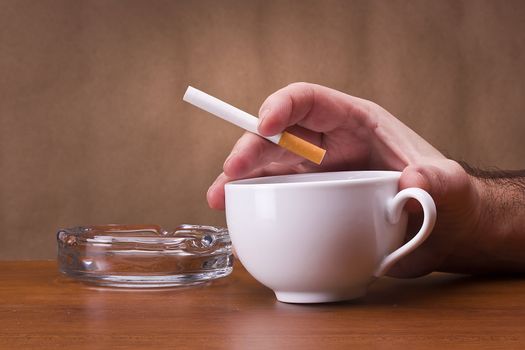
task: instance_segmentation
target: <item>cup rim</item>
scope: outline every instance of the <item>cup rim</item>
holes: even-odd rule
[[[393,179],[399,180],[402,172],[398,171],[369,170],[367,171],[346,171],[328,172],[310,173],[292,174],[271,176],[250,178],[232,181],[225,184],[226,187],[248,188],[259,187],[293,187],[330,186],[346,184],[362,184],[375,182],[376,183],[381,183],[389,181]],[[346,174],[356,176],[358,178],[336,179],[323,179],[315,180],[316,177],[331,176],[340,176]],[[298,181],[279,182],[279,180],[290,179],[296,178]],[[299,181],[307,177],[309,181]],[[366,177],[358,177],[363,175],[366,174]]]

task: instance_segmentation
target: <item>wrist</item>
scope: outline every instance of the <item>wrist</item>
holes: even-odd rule
[[[483,179],[469,174],[470,180],[476,200],[475,219],[475,223],[469,236],[471,237],[473,249],[480,258],[481,261],[491,260],[490,255],[494,254],[493,248],[495,237],[491,237],[491,235],[498,231],[493,227],[494,223],[493,212],[494,208],[494,204],[491,198],[493,198],[493,194],[491,189],[487,182]]]
[[[473,274],[478,273],[487,269],[486,262],[489,260],[488,255],[490,251],[490,240],[485,233],[493,231],[487,227],[491,224],[487,217],[486,212],[489,208],[486,207],[487,203],[486,198],[487,194],[485,184],[477,178],[465,172],[463,175],[465,178],[466,189],[463,194],[463,200],[457,202],[459,205],[453,208],[453,214],[452,224],[447,222],[448,226],[452,231],[449,254],[444,259],[442,264],[438,270],[445,272],[464,273]],[[444,212],[438,214],[438,222],[439,220],[439,214],[446,215]]]

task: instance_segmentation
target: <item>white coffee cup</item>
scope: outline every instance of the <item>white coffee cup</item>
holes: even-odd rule
[[[430,195],[420,188],[409,188],[398,192],[398,183],[401,173],[390,171],[350,171],[340,172],[300,174],[255,178],[230,182],[225,186],[226,198],[226,219],[232,242],[238,257],[249,273],[260,282],[273,290],[279,301],[294,303],[318,303],[353,299],[364,295],[369,284],[377,277],[384,275],[393,264],[419,246],[431,233],[436,217],[436,207]],[[410,241],[403,245],[406,232],[407,215],[402,206],[411,198],[418,200],[423,208],[424,218],[421,229]]]

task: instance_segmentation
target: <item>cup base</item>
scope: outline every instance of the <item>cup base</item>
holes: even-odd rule
[[[355,299],[361,297],[365,295],[367,290],[366,288],[359,288],[351,291],[347,291],[339,293],[321,292],[275,292],[276,297],[278,301],[286,303],[322,303],[335,302]]]

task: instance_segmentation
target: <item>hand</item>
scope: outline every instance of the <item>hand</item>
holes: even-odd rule
[[[431,194],[438,208],[438,219],[432,235],[417,249],[394,266],[388,274],[400,277],[418,276],[437,270],[445,270],[457,263],[446,260],[451,255],[458,256],[457,249],[467,244],[471,239],[479,217],[478,194],[474,181],[458,163],[448,159],[417,134],[377,104],[322,86],[305,83],[294,83],[270,95],[261,106],[258,131],[265,136],[271,136],[286,130],[326,149],[327,153],[321,165],[317,165],[291,153],[254,134],[246,133],[238,141],[224,164],[223,170],[208,191],[207,197],[210,208],[224,209],[224,184],[235,179],[293,173],[316,172],[346,170],[393,170],[402,171],[399,185],[401,189],[412,187],[422,188]],[[421,214],[418,204],[414,201],[407,204],[410,214],[407,241],[420,226]]]

